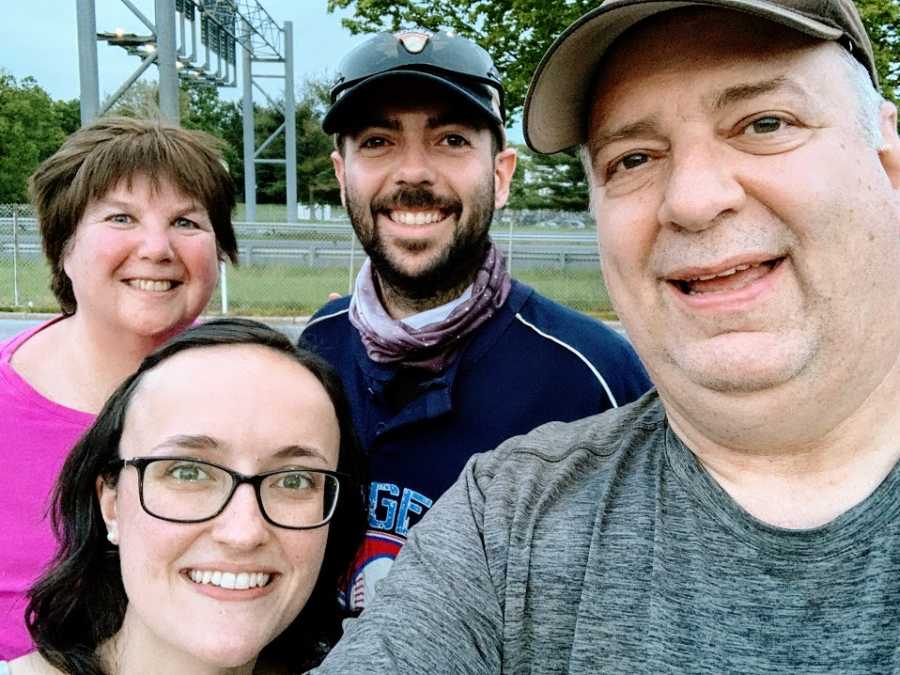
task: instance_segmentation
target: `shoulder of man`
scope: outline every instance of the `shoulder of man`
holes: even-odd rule
[[[552,529],[555,542],[579,539],[573,528],[584,528],[594,521],[583,515],[597,508],[598,492],[590,487],[613,477],[618,452],[656,439],[664,415],[654,391],[633,404],[572,423],[548,423],[526,435],[511,438],[495,450],[472,457],[458,480],[413,529],[373,602],[352,625],[317,673],[446,672],[500,672],[503,663],[505,594],[511,551],[528,558],[530,532],[538,527]]]
[[[650,441],[665,423],[665,413],[656,391],[651,390],[633,403],[573,422],[549,422],[524,435],[512,437],[492,451],[475,455],[470,461],[466,471],[482,493],[529,490],[526,486],[532,478],[537,478],[546,487],[547,481],[553,481],[555,476],[563,480],[577,479],[579,474],[594,467],[602,471],[620,451],[643,445]]]
[[[328,325],[330,321],[344,318],[345,320],[348,312],[351,296],[347,295],[329,301],[314,313],[307,322],[304,328],[304,332],[309,329],[315,326],[323,326]]]
[[[579,360],[586,370],[599,380],[612,399],[613,407],[636,399],[652,386],[645,369],[634,349],[623,334],[599,320],[562,305],[533,290],[515,313],[515,319],[521,326],[542,339],[548,346],[569,354]],[[520,282],[515,282],[521,286],[526,286]]]
[[[349,320],[349,306],[351,296],[348,295],[328,302],[312,315],[301,331],[299,344],[321,353],[333,351],[342,334],[348,334],[352,326]]]

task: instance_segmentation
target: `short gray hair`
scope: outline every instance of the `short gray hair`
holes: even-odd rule
[[[592,160],[590,155],[589,144],[587,141],[579,145],[577,149],[577,154],[582,164],[587,183],[588,201],[588,209],[591,217],[595,219],[595,200],[593,194],[593,175]]]
[[[846,66],[848,78],[855,91],[858,105],[856,110],[857,122],[864,139],[874,148],[878,149],[883,146],[884,140],[880,127],[880,113],[881,107],[885,100],[881,94],[876,88],[866,68],[844,48],[840,48],[841,57]]]

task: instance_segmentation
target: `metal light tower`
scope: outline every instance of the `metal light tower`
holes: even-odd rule
[[[81,91],[81,122],[85,124],[109,111],[126,91],[151,65],[156,64],[159,72],[159,110],[163,118],[179,124],[179,79],[205,82],[218,87],[237,86],[237,49],[242,51],[243,125],[246,219],[253,222],[256,216],[255,164],[273,163],[286,165],[287,217],[289,222],[297,221],[296,158],[296,136],[293,61],[293,37],[291,21],[279,27],[257,0],[154,0],[154,22],[145,16],[131,0],[120,0],[150,32],[142,35],[122,32],[97,33],[95,0],[77,0],[80,87]],[[97,41],[117,46],[142,59],[136,70],[101,106],[99,94]],[[255,142],[254,89],[284,115],[285,122],[257,148]],[[259,82],[266,78],[281,79],[284,84],[283,105],[273,100]],[[280,135],[284,135],[285,157],[276,159],[262,159],[258,156]],[[254,71],[254,64],[281,64],[284,73],[268,74]]]

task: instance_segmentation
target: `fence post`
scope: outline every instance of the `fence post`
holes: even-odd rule
[[[508,245],[507,258],[507,271],[510,275],[512,272],[512,253],[513,233],[514,217],[510,217],[509,220]]]
[[[228,295],[227,272],[227,264],[223,261],[219,261],[220,271],[220,284],[221,310],[223,315],[228,315],[229,310],[228,307]]]
[[[350,253],[348,275],[348,289],[347,291],[348,295],[353,293],[354,285],[354,273],[355,251],[355,240],[356,242],[355,232],[351,229]]]
[[[13,205],[12,210],[13,220],[12,218],[13,236],[13,276],[14,298],[14,306],[19,307],[18,269],[18,205]]]

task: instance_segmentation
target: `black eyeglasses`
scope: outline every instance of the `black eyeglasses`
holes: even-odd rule
[[[136,467],[138,474],[140,503],[146,513],[161,520],[182,523],[196,523],[210,520],[222,513],[241,484],[247,483],[253,486],[262,516],[269,523],[278,527],[297,530],[317,528],[329,522],[335,511],[340,491],[341,479],[350,479],[346,474],[320,469],[294,468],[276,470],[249,476],[220,465],[187,457],[166,456],[162,457],[137,457],[114,462],[113,468]]]

